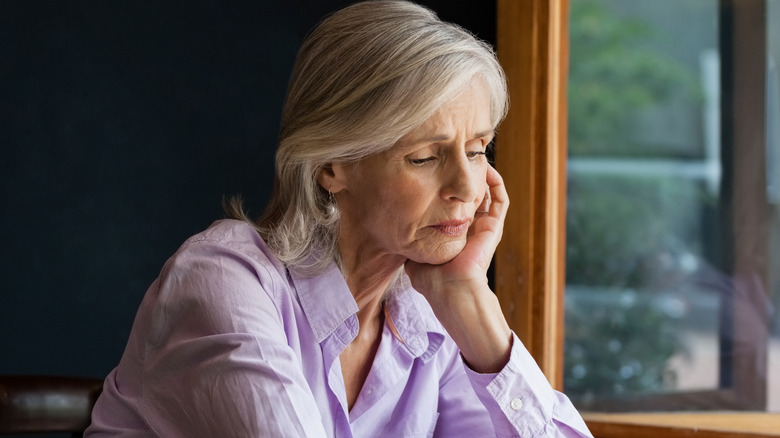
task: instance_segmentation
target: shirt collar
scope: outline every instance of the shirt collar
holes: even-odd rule
[[[445,330],[434,314],[428,303],[422,295],[412,288],[410,280],[403,272],[396,282],[389,288],[386,298],[386,316],[390,319],[389,323],[396,329],[397,335],[413,356],[419,357],[426,361],[436,353],[443,343]]]
[[[425,298],[412,288],[410,280],[404,272],[387,290],[385,303],[388,322],[396,330],[398,338],[414,357],[419,357],[426,361],[437,352],[444,340],[445,331],[431,309]],[[288,270],[304,311],[318,343],[322,342],[351,316],[357,314],[358,308],[342,274],[334,262],[326,272],[312,277],[307,277],[296,274],[294,270]]]
[[[317,342],[320,343],[332,333],[351,316],[357,313],[358,307],[340,271],[334,263],[325,273],[309,277],[300,276],[292,270],[288,270],[299,297],[304,312],[312,329]]]

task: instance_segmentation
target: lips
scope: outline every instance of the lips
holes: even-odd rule
[[[449,220],[432,226],[430,227],[447,236],[456,237],[462,235],[467,232],[470,224],[470,220]]]

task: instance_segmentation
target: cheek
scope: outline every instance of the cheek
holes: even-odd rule
[[[426,184],[426,180],[416,179],[410,179],[398,182],[388,189],[387,199],[392,199],[393,208],[403,211],[407,215],[418,216],[426,212],[430,206],[432,201],[432,191],[430,185]]]
[[[401,233],[406,234],[415,230],[425,223],[427,214],[431,203],[430,198],[424,187],[415,180],[394,181],[395,182],[382,188],[375,194],[375,198],[372,202],[381,218]]]

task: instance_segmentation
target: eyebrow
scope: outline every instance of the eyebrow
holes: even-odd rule
[[[451,138],[446,135],[436,135],[429,137],[424,137],[417,139],[413,139],[413,144],[428,143],[434,143],[448,140]],[[496,129],[488,129],[488,130],[477,132],[472,138],[474,139],[486,137],[495,137]]]

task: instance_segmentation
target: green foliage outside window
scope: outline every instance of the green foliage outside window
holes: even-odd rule
[[[689,235],[696,225],[678,209],[680,216],[658,212],[675,212],[672,202],[694,202],[700,193],[696,184],[685,184],[664,178],[582,177],[570,191],[567,220],[567,285],[565,357],[565,390],[574,400],[584,403],[593,399],[659,390],[675,386],[675,374],[666,366],[673,355],[685,351],[677,331],[676,310],[667,308],[669,298],[685,282],[688,271],[685,261],[693,242],[685,242],[672,236]]]
[[[665,390],[675,385],[675,377],[668,367],[669,358],[685,350],[675,328],[674,316],[664,306],[663,295],[674,291],[683,280],[685,269],[681,262],[696,243],[679,236],[695,236],[697,224],[686,214],[692,208],[677,208],[677,203],[696,206],[702,203],[701,185],[667,177],[577,175],[569,181],[567,223],[567,286],[564,385],[567,395],[583,406],[596,399]],[[638,19],[618,18],[597,1],[573,0],[571,4],[570,33],[569,124],[569,153],[571,157],[635,158],[648,156],[648,149],[637,148],[632,139],[632,125],[639,110],[661,106],[677,93],[697,94],[695,76],[678,62],[641,45],[655,34],[651,25]]]
[[[620,18],[611,13],[601,2],[590,0],[574,0],[571,4],[570,29],[570,63],[568,91],[568,147],[570,156],[633,156],[638,153],[647,154],[647,149],[637,149],[632,139],[632,123],[638,110],[656,105],[667,100],[675,93],[683,93],[698,96],[692,74],[676,61],[664,55],[646,48],[643,43],[656,35],[649,24],[639,19]]]

